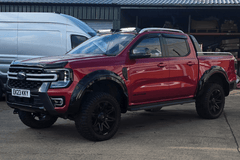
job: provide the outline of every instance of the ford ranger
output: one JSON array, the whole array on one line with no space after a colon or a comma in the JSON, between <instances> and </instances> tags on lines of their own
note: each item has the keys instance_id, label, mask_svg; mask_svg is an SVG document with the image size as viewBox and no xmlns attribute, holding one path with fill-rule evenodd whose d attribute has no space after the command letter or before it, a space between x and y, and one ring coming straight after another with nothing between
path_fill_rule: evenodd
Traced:
<instances>
[{"instance_id":1,"label":"ford ranger","mask_svg":"<svg viewBox=\"0 0 240 160\"><path fill-rule=\"evenodd\" d=\"M88 140L97 141L107 140L114 136L118 129L120 124L121 114L130 111L159 109L165 106L195 102L196 111L201 118L210 119L218 118L222 114L225 102L225 98L236 85L236 78L234 64L234 58L231 53L210 53L202 52L197 41L193 36L185 34L180 30L161 28L146 28L139 31L132 28L115 31L110 31L106 33L101 33L81 44L63 56L39 58L12 62L8 74L7 90L6 94L7 98L7 104L14 109L14 113L18 114L21 121L26 125L32 128L44 128L52 126L59 117L75 121L76 128L81 135Z\"/></svg>"}]
</instances>

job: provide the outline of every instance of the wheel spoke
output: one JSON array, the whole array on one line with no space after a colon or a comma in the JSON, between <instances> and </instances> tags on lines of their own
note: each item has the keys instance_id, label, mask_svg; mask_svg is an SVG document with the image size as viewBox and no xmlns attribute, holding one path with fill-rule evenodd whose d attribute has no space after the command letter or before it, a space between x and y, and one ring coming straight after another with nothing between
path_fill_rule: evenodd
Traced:
<instances>
[{"instance_id":1,"label":"wheel spoke","mask_svg":"<svg viewBox=\"0 0 240 160\"><path fill-rule=\"evenodd\" d=\"M215 101L217 104L222 103L222 100L220 98L219 100L215 100Z\"/></svg>"},{"instance_id":2,"label":"wheel spoke","mask_svg":"<svg viewBox=\"0 0 240 160\"><path fill-rule=\"evenodd\" d=\"M214 108L219 109L220 109L220 108L217 103L214 103L215 108L214 106Z\"/></svg>"},{"instance_id":3,"label":"wheel spoke","mask_svg":"<svg viewBox=\"0 0 240 160\"><path fill-rule=\"evenodd\" d=\"M106 129L110 129L110 128L109 124L105 121L104 123L103 121L103 127L104 125Z\"/></svg>"},{"instance_id":4,"label":"wheel spoke","mask_svg":"<svg viewBox=\"0 0 240 160\"><path fill-rule=\"evenodd\" d=\"M112 107L111 109L107 110L106 113L107 115L111 114L114 110Z\"/></svg>"},{"instance_id":5,"label":"wheel spoke","mask_svg":"<svg viewBox=\"0 0 240 160\"><path fill-rule=\"evenodd\" d=\"M107 120L105 121L112 122L116 120L114 117L111 117L107 116Z\"/></svg>"},{"instance_id":6,"label":"wheel spoke","mask_svg":"<svg viewBox=\"0 0 240 160\"><path fill-rule=\"evenodd\" d=\"M212 108L213 112L216 112L216 109L213 105Z\"/></svg>"},{"instance_id":7,"label":"wheel spoke","mask_svg":"<svg viewBox=\"0 0 240 160\"><path fill-rule=\"evenodd\" d=\"M96 120L98 119L96 119L93 125L93 127L95 127L100 123Z\"/></svg>"},{"instance_id":8,"label":"wheel spoke","mask_svg":"<svg viewBox=\"0 0 240 160\"><path fill-rule=\"evenodd\" d=\"M221 92L219 91L215 91L218 92L214 94L214 98L217 99L221 97Z\"/></svg>"},{"instance_id":9,"label":"wheel spoke","mask_svg":"<svg viewBox=\"0 0 240 160\"><path fill-rule=\"evenodd\" d=\"M103 130L103 123L100 124L99 122L99 129L101 133Z\"/></svg>"}]
</instances>

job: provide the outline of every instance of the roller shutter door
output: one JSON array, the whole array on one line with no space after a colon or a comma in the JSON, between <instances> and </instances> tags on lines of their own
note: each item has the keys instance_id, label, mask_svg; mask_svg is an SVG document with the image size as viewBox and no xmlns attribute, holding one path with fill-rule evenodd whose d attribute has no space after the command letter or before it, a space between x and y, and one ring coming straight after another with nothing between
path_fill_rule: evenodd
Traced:
<instances>
[{"instance_id":1,"label":"roller shutter door","mask_svg":"<svg viewBox=\"0 0 240 160\"><path fill-rule=\"evenodd\" d=\"M112 29L113 27L113 22L111 21L83 21L92 28L97 31L97 30L108 29Z\"/></svg>"}]
</instances>

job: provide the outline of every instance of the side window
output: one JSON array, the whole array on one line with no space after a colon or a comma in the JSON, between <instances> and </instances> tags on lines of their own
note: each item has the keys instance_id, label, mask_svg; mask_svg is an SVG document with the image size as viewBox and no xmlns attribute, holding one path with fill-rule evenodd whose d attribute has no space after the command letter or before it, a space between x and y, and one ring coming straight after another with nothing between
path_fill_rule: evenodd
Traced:
<instances>
[{"instance_id":1,"label":"side window","mask_svg":"<svg viewBox=\"0 0 240 160\"><path fill-rule=\"evenodd\" d=\"M176 57L181 56L179 57L187 56L189 52L189 48L187 43L185 39L173 38L165 38L166 42L166 47L168 48L169 56L172 57Z\"/></svg>"},{"instance_id":2,"label":"side window","mask_svg":"<svg viewBox=\"0 0 240 160\"><path fill-rule=\"evenodd\" d=\"M71 47L74 48L83 42L87 40L87 38L83 36L77 35L71 35Z\"/></svg>"},{"instance_id":3,"label":"side window","mask_svg":"<svg viewBox=\"0 0 240 160\"><path fill-rule=\"evenodd\" d=\"M163 56L161 50L160 44L160 40L157 36L156 38L147 38L142 40L135 48L135 49L144 50L151 54L151 57L161 57Z\"/></svg>"}]
</instances>

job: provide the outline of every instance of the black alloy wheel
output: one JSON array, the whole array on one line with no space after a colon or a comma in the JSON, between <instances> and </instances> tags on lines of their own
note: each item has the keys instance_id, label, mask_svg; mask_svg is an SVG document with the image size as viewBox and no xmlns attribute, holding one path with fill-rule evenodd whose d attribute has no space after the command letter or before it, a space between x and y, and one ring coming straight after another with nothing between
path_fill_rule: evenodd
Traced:
<instances>
[{"instance_id":1,"label":"black alloy wheel","mask_svg":"<svg viewBox=\"0 0 240 160\"><path fill-rule=\"evenodd\" d=\"M221 111L223 104L223 99L224 95L223 94L220 90L216 88L215 91L214 89L209 99L209 111L212 113L210 114L216 115Z\"/></svg>"},{"instance_id":2,"label":"black alloy wheel","mask_svg":"<svg viewBox=\"0 0 240 160\"><path fill-rule=\"evenodd\" d=\"M225 96L224 91L221 85L213 83L209 83L205 88L205 90L203 94L199 97L197 97L196 102L196 109L199 116L203 118L210 119L214 119L219 117L222 113L224 108L225 102Z\"/></svg>"},{"instance_id":3,"label":"black alloy wheel","mask_svg":"<svg viewBox=\"0 0 240 160\"><path fill-rule=\"evenodd\" d=\"M107 101L102 101L97 104L94 111L92 115L92 125L94 132L100 135L105 135L111 132L114 127L116 124L117 114L115 109L112 104Z\"/></svg>"},{"instance_id":4,"label":"black alloy wheel","mask_svg":"<svg viewBox=\"0 0 240 160\"><path fill-rule=\"evenodd\" d=\"M82 105L80 114L76 117L75 122L76 127L79 133L85 138L92 141L100 141L107 140L114 136L118 129L120 124L121 114L121 112L120 107L118 102L114 97L107 93L101 92L94 92L88 95L88 96Z\"/></svg>"}]
</instances>

